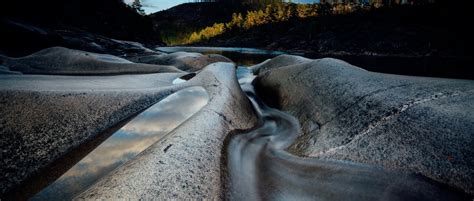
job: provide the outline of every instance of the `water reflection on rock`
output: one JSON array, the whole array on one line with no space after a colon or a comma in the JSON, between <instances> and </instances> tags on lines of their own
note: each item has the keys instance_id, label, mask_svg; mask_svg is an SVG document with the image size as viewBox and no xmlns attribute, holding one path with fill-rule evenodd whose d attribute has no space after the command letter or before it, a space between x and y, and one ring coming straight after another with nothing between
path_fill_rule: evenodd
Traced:
<instances>
[{"instance_id":1,"label":"water reflection on rock","mask_svg":"<svg viewBox=\"0 0 474 201\"><path fill-rule=\"evenodd\" d=\"M34 196L31 200L66 200L72 198L102 177L111 171L137 155L194 114L208 103L209 97L204 88L200 87L191 87L177 92L169 96L140 114L115 133L108 139L64 174L53 183Z\"/></svg>"}]
</instances>

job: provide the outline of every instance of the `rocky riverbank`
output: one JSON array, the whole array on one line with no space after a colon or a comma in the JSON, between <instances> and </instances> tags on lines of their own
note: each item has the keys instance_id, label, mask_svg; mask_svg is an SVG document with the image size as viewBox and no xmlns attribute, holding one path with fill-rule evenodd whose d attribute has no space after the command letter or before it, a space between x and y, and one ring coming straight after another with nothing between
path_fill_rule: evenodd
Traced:
<instances>
[{"instance_id":1,"label":"rocky riverbank","mask_svg":"<svg viewBox=\"0 0 474 201\"><path fill-rule=\"evenodd\" d=\"M181 89L196 86L203 87L209 95L209 102L201 110L136 157L114 170L77 197L77 199L149 199L153 198L196 199L228 199L230 182L228 171L236 166L229 167L227 151L233 138L243 133L263 134L263 138L279 133L272 126L260 128L265 120L280 127L283 122L270 117L262 119L257 106L253 106L240 86L235 73L236 66L223 56L181 52L168 54L154 52L126 57L99 54L57 47L44 50L25 57L1 57L0 93L1 179L1 199L26 199L66 171L67 167L57 168L59 162L68 161L69 167L79 160L115 130L135 115L168 95ZM279 198L273 193L281 181L272 179L275 172L280 172L282 165L296 171L306 168L313 176L286 185L302 182L306 185L316 183L322 186L307 192L319 194L326 199L336 198L329 195L334 193L353 198L368 199L364 193L376 192L377 197L395 199L400 192L415 192L419 199L428 199L431 191L460 200L474 195L472 183L474 162L472 145L474 81L404 76L370 72L336 59L315 60L296 56L283 55L249 68L258 76L253 83L259 96L269 105L280 109L296 117L302 127L295 126L282 132L294 137L278 139L278 155L264 154L260 164L269 166L257 174L258 178L277 186L258 189L267 198ZM301 190L294 186L283 189L296 200ZM338 182L353 187L353 191L337 190ZM236 165L248 166L250 161L242 161ZM396 178L404 178L396 184L390 183ZM375 184L380 187L373 191L370 186ZM182 76L181 84L173 81ZM59 171L54 174L46 174L51 170Z\"/></svg>"},{"instance_id":2,"label":"rocky riverbank","mask_svg":"<svg viewBox=\"0 0 474 201\"><path fill-rule=\"evenodd\" d=\"M103 55L63 48L50 48L29 56L21 58L2 57L1 61L5 74L0 75L1 105L0 110L2 126L0 130L2 155L1 166L1 198L21 198L39 190L51 180L42 175L61 161L71 157L69 153L83 148L86 144L111 132L115 126L120 124L139 112L177 90L192 86L205 86L210 92L212 107L202 114L203 118L215 118L207 123L212 127L218 123L222 129L215 134L224 137L229 128L249 128L252 121L239 123L237 119L242 118L248 120L254 117L243 111L251 112L248 102L240 92L236 81L232 79L233 65L224 63L208 67L192 82L183 84L173 85L172 81L184 74L178 68L171 66L161 66L152 64L134 63L125 59L108 55ZM171 60L182 64L192 59L194 69L201 69L210 64L206 59L210 57L199 54L176 53L165 57L163 62ZM201 142L215 152L219 152L215 139L210 138ZM226 106L231 99L240 103L229 107L227 111L220 111L224 103ZM207 119L197 124L189 124L187 131L200 128ZM190 145L196 141L185 140L173 143L177 148L180 142ZM191 149L172 149L169 153L176 151L191 150ZM195 163L199 164L209 160L202 159ZM195 171L193 175L197 178L199 171ZM156 53L159 59L165 55ZM213 160L214 163L219 164L219 159ZM67 74L71 76L61 76L56 74ZM191 160L199 160L190 155ZM211 157L203 153L202 157ZM162 69L167 69L164 74ZM224 97L224 92L229 94ZM249 116L244 118L239 115Z\"/></svg>"}]
</instances>

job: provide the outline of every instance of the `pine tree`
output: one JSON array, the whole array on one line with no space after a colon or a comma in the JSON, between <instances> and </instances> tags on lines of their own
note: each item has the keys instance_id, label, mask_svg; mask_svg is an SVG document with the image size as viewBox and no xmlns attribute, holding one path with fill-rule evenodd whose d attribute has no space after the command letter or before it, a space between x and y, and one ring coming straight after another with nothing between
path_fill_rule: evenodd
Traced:
<instances>
[{"instance_id":1,"label":"pine tree","mask_svg":"<svg viewBox=\"0 0 474 201\"><path fill-rule=\"evenodd\" d=\"M140 1L141 0L134 0L134 1L131 5L132 8L138 13L142 15L145 15L145 13L142 7L143 7Z\"/></svg>"}]
</instances>

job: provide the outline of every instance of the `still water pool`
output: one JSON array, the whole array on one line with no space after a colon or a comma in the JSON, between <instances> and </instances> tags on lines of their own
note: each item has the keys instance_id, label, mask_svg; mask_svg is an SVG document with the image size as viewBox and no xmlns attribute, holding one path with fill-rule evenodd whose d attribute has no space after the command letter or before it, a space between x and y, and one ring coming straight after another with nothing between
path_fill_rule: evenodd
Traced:
<instances>
[{"instance_id":1,"label":"still water pool","mask_svg":"<svg viewBox=\"0 0 474 201\"><path fill-rule=\"evenodd\" d=\"M209 96L204 88L200 87L191 87L179 91L167 97L141 113L116 132L70 169L55 181L31 198L31 200L71 200L73 197L82 192L101 178L134 157L147 148L162 138L168 133L193 115L208 103Z\"/></svg>"}]
</instances>

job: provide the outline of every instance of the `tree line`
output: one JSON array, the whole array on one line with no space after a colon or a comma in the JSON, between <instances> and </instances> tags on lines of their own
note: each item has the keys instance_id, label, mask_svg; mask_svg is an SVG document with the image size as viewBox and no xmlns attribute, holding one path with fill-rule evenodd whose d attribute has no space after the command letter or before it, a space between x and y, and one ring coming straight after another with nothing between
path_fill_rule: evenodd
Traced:
<instances>
[{"instance_id":1,"label":"tree line","mask_svg":"<svg viewBox=\"0 0 474 201\"><path fill-rule=\"evenodd\" d=\"M273 4L268 4L262 9L248 11L245 13L233 13L230 21L226 23L216 23L212 26L206 27L199 31L194 32L183 38L173 41L171 45L182 44L189 44L212 38L230 31L243 31L255 27L267 24L274 23L283 22L295 19L311 18L323 15L337 14L350 13L364 8L352 3L342 4L304 4L282 3L275 3Z\"/></svg>"},{"instance_id":2,"label":"tree line","mask_svg":"<svg viewBox=\"0 0 474 201\"><path fill-rule=\"evenodd\" d=\"M319 16L345 14L360 11L365 11L378 8L384 6L392 6L395 4L421 4L435 2L432 0L347 0L321 0L322 3L305 4L285 3L284 1L270 0L265 0L261 1L255 0L250 0L246 1L239 1L240 3L257 4L259 5L248 7L255 9L244 12L237 12L232 14L231 20L225 23L216 23L211 26L206 27L200 30L185 34L181 37L174 38L170 41L165 41L171 45L182 45L194 43L221 35L227 32L236 31L244 31L262 25L306 18L314 18ZM195 2L235 2L232 0L228 1L224 0L198 0ZM344 2L342 3L334 3L336 2Z\"/></svg>"}]
</instances>

